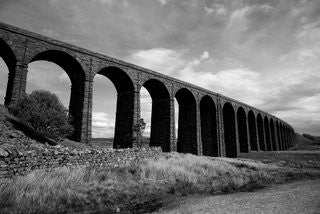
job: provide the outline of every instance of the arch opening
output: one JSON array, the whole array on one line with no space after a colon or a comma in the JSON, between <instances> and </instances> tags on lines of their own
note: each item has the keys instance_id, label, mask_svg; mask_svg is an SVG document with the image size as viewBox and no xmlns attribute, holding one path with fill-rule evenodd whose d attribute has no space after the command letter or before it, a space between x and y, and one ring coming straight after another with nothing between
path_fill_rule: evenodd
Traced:
<instances>
[{"instance_id":1,"label":"arch opening","mask_svg":"<svg viewBox=\"0 0 320 214\"><path fill-rule=\"evenodd\" d=\"M218 156L218 145L217 141L216 112L216 107L214 102L210 96L206 95L201 99L200 103L200 107L201 129L202 151L202 155L209 156Z\"/></svg>"},{"instance_id":2,"label":"arch opening","mask_svg":"<svg viewBox=\"0 0 320 214\"><path fill-rule=\"evenodd\" d=\"M235 118L235 113L233 108L231 104L229 103L225 103L223 107L223 113L224 133L224 137L226 156L229 157L237 157L237 146L236 137Z\"/></svg>"},{"instance_id":3,"label":"arch opening","mask_svg":"<svg viewBox=\"0 0 320 214\"><path fill-rule=\"evenodd\" d=\"M144 120L143 121L145 124L141 137L141 146L144 147L150 147L150 141L151 125L151 121L152 103L152 99L150 94L146 88L145 87L141 87L140 90L140 120ZM139 132L134 131L134 134L136 134Z\"/></svg>"},{"instance_id":4,"label":"arch opening","mask_svg":"<svg viewBox=\"0 0 320 214\"><path fill-rule=\"evenodd\" d=\"M283 128L283 124L281 123L279 124L280 130L281 142L283 150L286 150L285 142L284 137Z\"/></svg>"},{"instance_id":5,"label":"arch opening","mask_svg":"<svg viewBox=\"0 0 320 214\"><path fill-rule=\"evenodd\" d=\"M287 128L285 124L284 130L285 136L286 146L287 150L289 147L289 143L287 133Z\"/></svg>"},{"instance_id":6,"label":"arch opening","mask_svg":"<svg viewBox=\"0 0 320 214\"><path fill-rule=\"evenodd\" d=\"M288 137L287 132L287 128L285 124L284 129L284 133L285 141L286 149L290 148L289 147Z\"/></svg>"},{"instance_id":7,"label":"arch opening","mask_svg":"<svg viewBox=\"0 0 320 214\"><path fill-rule=\"evenodd\" d=\"M287 150L287 145L285 135L285 128L283 124L282 127L282 135L283 141L284 149Z\"/></svg>"},{"instance_id":8,"label":"arch opening","mask_svg":"<svg viewBox=\"0 0 320 214\"><path fill-rule=\"evenodd\" d=\"M197 154L198 150L197 146L197 142L196 111L196 101L192 93L187 88L182 88L177 92L175 96L177 100L179 108L178 113L178 132L177 147L177 151L181 153L186 153Z\"/></svg>"},{"instance_id":9,"label":"arch opening","mask_svg":"<svg viewBox=\"0 0 320 214\"><path fill-rule=\"evenodd\" d=\"M259 146L261 151L266 151L265 142L265 137L264 128L263 121L262 117L260 113L258 113L257 118L258 134L259 142Z\"/></svg>"},{"instance_id":10,"label":"arch opening","mask_svg":"<svg viewBox=\"0 0 320 214\"><path fill-rule=\"evenodd\" d=\"M0 57L0 89L0 104L5 104L6 95L6 91L8 80L9 69L6 64L4 60Z\"/></svg>"},{"instance_id":11,"label":"arch opening","mask_svg":"<svg viewBox=\"0 0 320 214\"><path fill-rule=\"evenodd\" d=\"M0 93L1 99L1 103L4 103L5 105L9 105L12 100L13 87L14 79L16 72L16 65L17 61L15 55L7 43L1 39L0 40L0 57L3 61L0 62L0 75L1 83L0 81L1 86L0 90L1 94Z\"/></svg>"},{"instance_id":12,"label":"arch opening","mask_svg":"<svg viewBox=\"0 0 320 214\"><path fill-rule=\"evenodd\" d=\"M272 144L272 150L275 151L277 150L276 142L275 133L274 122L272 118L270 120L270 129Z\"/></svg>"},{"instance_id":13,"label":"arch opening","mask_svg":"<svg viewBox=\"0 0 320 214\"><path fill-rule=\"evenodd\" d=\"M166 87L163 83L158 80L154 79L150 79L143 84L143 86L149 93L151 97L152 101L151 109L150 133L150 141L149 146L160 146L163 152L169 152L170 150L170 101L170 95Z\"/></svg>"},{"instance_id":14,"label":"arch opening","mask_svg":"<svg viewBox=\"0 0 320 214\"><path fill-rule=\"evenodd\" d=\"M283 150L282 145L281 139L281 135L279 126L279 122L277 120L276 123L276 127L277 135L278 143L278 147L280 151Z\"/></svg>"},{"instance_id":15,"label":"arch opening","mask_svg":"<svg viewBox=\"0 0 320 214\"><path fill-rule=\"evenodd\" d=\"M69 115L71 119L71 123L74 128L74 132L70 138L75 141L80 141L82 132L83 112L84 99L85 85L85 74L82 67L76 59L67 53L61 51L55 50L49 50L36 54L29 63L30 67L29 66L28 71L32 70L32 65L41 61L40 63L46 63L44 61L53 63L59 66L68 76L71 83L71 90L69 104ZM62 75L57 79L61 78L62 83L66 79L67 83L69 79ZM26 88L29 88L28 83ZM42 71L38 71L38 73ZM58 93L59 98L60 97Z\"/></svg>"},{"instance_id":16,"label":"arch opening","mask_svg":"<svg viewBox=\"0 0 320 214\"><path fill-rule=\"evenodd\" d=\"M117 102L117 92L115 87L110 79L102 75L99 74L95 75L93 80L92 95L92 119L91 123L92 127L92 135L91 144L98 144L103 147L112 148L114 139L115 131L116 104Z\"/></svg>"},{"instance_id":17,"label":"arch opening","mask_svg":"<svg viewBox=\"0 0 320 214\"><path fill-rule=\"evenodd\" d=\"M135 95L134 87L133 83L131 79L124 71L119 68L115 67L107 67L100 70L97 74L105 77L109 79L113 84L116 89L117 94L115 122L114 129L113 148L131 148L133 145L133 141L135 141L136 136L133 135L134 111L134 102L136 94Z\"/></svg>"},{"instance_id":18,"label":"arch opening","mask_svg":"<svg viewBox=\"0 0 320 214\"><path fill-rule=\"evenodd\" d=\"M266 145L267 151L272 151L271 141L270 140L270 135L269 122L267 116L265 116L264 119L264 125L265 133Z\"/></svg>"},{"instance_id":19,"label":"arch opening","mask_svg":"<svg viewBox=\"0 0 320 214\"><path fill-rule=\"evenodd\" d=\"M68 76L64 70L58 65L49 61L40 60L28 63L28 72L26 89L26 93L30 94L32 92L36 90L44 90L49 91L57 95L59 99L66 108L68 108L70 99L70 92L71 82Z\"/></svg>"},{"instance_id":20,"label":"arch opening","mask_svg":"<svg viewBox=\"0 0 320 214\"><path fill-rule=\"evenodd\" d=\"M238 132L240 148L240 152L245 153L246 153L249 151L248 148L248 140L247 129L246 114L243 108L241 107L239 107L237 112L237 116Z\"/></svg>"},{"instance_id":21,"label":"arch opening","mask_svg":"<svg viewBox=\"0 0 320 214\"><path fill-rule=\"evenodd\" d=\"M254 114L252 110L250 110L248 114L249 133L250 135L250 144L251 150L256 151L258 151L258 145L257 147L258 142L257 141L256 120Z\"/></svg>"}]
</instances>

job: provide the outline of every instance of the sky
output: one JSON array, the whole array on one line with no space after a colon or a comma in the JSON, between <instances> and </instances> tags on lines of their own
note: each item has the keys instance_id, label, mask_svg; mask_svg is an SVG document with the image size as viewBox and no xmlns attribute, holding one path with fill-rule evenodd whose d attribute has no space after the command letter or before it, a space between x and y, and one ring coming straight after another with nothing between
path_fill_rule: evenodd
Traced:
<instances>
[{"instance_id":1,"label":"sky","mask_svg":"<svg viewBox=\"0 0 320 214\"><path fill-rule=\"evenodd\" d=\"M0 0L0 21L28 30L133 63L205 88L241 101L277 116L292 125L298 133L320 134L320 1L294 0L227 0L223 1L209 0L43 0ZM93 137L112 137L114 130L116 95L115 88L107 78L97 75L94 80ZM27 92L37 89L47 89L57 94L67 107L70 94L70 81L63 69L53 63L42 61L30 63L28 69ZM145 134L149 134L150 122L151 98L144 88L141 92L142 116L148 122ZM0 60L0 98L2 103L5 92L8 71L3 61Z\"/></svg>"}]
</instances>

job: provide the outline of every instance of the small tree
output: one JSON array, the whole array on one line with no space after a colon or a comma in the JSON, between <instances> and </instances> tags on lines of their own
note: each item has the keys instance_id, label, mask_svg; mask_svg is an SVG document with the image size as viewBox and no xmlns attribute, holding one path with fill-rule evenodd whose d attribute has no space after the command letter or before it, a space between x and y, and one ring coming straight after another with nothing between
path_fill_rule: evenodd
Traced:
<instances>
[{"instance_id":1,"label":"small tree","mask_svg":"<svg viewBox=\"0 0 320 214\"><path fill-rule=\"evenodd\" d=\"M136 135L134 140L136 144L140 149L142 146L142 135L145 129L146 125L146 123L145 123L143 118L140 118L137 124L134 125L134 131L136 134Z\"/></svg>"},{"instance_id":2,"label":"small tree","mask_svg":"<svg viewBox=\"0 0 320 214\"><path fill-rule=\"evenodd\" d=\"M31 127L40 134L57 141L61 140L67 136L72 134L73 128L69 122L68 111L62 104L56 95L47 91L40 90L38 91L33 91L30 95L26 95L22 97L19 101L12 105L10 107L11 112L23 122Z\"/></svg>"}]
</instances>

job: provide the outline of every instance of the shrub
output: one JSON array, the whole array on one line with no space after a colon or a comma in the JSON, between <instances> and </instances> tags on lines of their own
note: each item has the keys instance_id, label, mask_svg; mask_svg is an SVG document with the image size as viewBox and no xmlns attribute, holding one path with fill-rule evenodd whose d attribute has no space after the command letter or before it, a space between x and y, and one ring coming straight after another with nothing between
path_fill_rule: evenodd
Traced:
<instances>
[{"instance_id":1,"label":"shrub","mask_svg":"<svg viewBox=\"0 0 320 214\"><path fill-rule=\"evenodd\" d=\"M13 114L20 119L21 122L24 123L34 129L38 133L54 140L59 141L69 135L73 132L73 127L69 124L68 111L62 104L56 95L47 91L40 90L38 91L34 91L29 95L25 95L18 101L14 104L10 106L10 109Z\"/></svg>"},{"instance_id":2,"label":"shrub","mask_svg":"<svg viewBox=\"0 0 320 214\"><path fill-rule=\"evenodd\" d=\"M142 136L146 126L146 123L145 123L143 118L140 118L138 123L134 125L133 129L135 134L134 133L133 140L138 147L141 148L142 146Z\"/></svg>"},{"instance_id":3,"label":"shrub","mask_svg":"<svg viewBox=\"0 0 320 214\"><path fill-rule=\"evenodd\" d=\"M302 134L302 136L312 141L315 141L315 137L311 135L307 134Z\"/></svg>"}]
</instances>

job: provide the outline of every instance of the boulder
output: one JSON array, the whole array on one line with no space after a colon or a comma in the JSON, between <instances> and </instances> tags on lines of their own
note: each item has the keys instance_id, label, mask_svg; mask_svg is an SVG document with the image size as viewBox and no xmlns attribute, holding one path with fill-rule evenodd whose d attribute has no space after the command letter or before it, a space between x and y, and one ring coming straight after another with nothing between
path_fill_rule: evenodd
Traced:
<instances>
[{"instance_id":1,"label":"boulder","mask_svg":"<svg viewBox=\"0 0 320 214\"><path fill-rule=\"evenodd\" d=\"M9 155L9 153L3 149L1 147L0 150L0 157L8 157Z\"/></svg>"}]
</instances>

